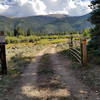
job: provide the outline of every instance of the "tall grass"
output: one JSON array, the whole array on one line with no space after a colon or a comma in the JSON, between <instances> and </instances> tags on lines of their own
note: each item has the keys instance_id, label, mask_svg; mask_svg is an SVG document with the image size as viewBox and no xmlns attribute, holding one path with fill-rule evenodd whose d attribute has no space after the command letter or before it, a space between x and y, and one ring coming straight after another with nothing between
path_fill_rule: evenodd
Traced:
<instances>
[{"instance_id":1,"label":"tall grass","mask_svg":"<svg viewBox=\"0 0 100 100\"><path fill-rule=\"evenodd\" d=\"M69 38L71 36L69 35L50 35L52 36L47 35L41 36L32 35L30 36L20 36L16 37L12 36L6 36L6 43L9 43L7 44L12 43L27 43L31 42L32 43L36 43L40 41L44 41L42 40L47 41L57 41L61 40L61 41Z\"/></svg>"},{"instance_id":2,"label":"tall grass","mask_svg":"<svg viewBox=\"0 0 100 100\"><path fill-rule=\"evenodd\" d=\"M28 37L24 36L15 37L13 36L6 36L6 43L9 43L7 44L12 43L24 43L31 42L32 43L37 41L41 38L38 36L33 35L31 36L26 36Z\"/></svg>"}]
</instances>

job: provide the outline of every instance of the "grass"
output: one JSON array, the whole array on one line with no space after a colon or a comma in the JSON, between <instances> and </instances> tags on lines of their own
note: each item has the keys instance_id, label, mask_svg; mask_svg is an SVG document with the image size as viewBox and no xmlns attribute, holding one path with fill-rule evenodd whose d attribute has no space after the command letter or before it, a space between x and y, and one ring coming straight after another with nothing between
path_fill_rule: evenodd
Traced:
<instances>
[{"instance_id":1,"label":"grass","mask_svg":"<svg viewBox=\"0 0 100 100\"><path fill-rule=\"evenodd\" d=\"M59 43L68 41L68 39L42 39L37 43L43 44L47 43L50 44Z\"/></svg>"},{"instance_id":2,"label":"grass","mask_svg":"<svg viewBox=\"0 0 100 100\"><path fill-rule=\"evenodd\" d=\"M35 35L30 35L32 36L17 36L19 37L11 36L6 36L6 43L10 44L11 43L31 43L29 42L34 43L40 42L38 43L44 43L45 41L49 43L56 43L61 42L68 41L70 37L70 35L43 35L39 36ZM74 34L73 35L75 38L72 39L79 39L81 35L77 34Z\"/></svg>"},{"instance_id":3,"label":"grass","mask_svg":"<svg viewBox=\"0 0 100 100\"><path fill-rule=\"evenodd\" d=\"M15 87L16 83L18 80L21 73L23 73L24 70L28 65L29 64L31 63L32 59L34 59L34 58L38 52L45 48L47 45L39 44L35 45L31 43L24 43L26 44L22 43L24 44L8 44L6 47L7 64L8 70L8 75L1 80L0 81L0 97L3 97L7 92L14 87Z\"/></svg>"},{"instance_id":4,"label":"grass","mask_svg":"<svg viewBox=\"0 0 100 100\"><path fill-rule=\"evenodd\" d=\"M29 42L33 43L38 41L40 38L39 36L33 35L31 36L26 36L28 37L24 36L18 36L20 37L11 36L6 36L6 43L9 43L7 44L12 43L25 43Z\"/></svg>"}]
</instances>

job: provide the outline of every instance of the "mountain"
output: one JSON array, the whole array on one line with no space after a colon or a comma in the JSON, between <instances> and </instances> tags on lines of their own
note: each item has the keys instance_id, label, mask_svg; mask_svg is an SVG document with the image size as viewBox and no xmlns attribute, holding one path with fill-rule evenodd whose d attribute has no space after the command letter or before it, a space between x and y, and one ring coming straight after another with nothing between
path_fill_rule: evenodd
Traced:
<instances>
[{"instance_id":1,"label":"mountain","mask_svg":"<svg viewBox=\"0 0 100 100\"><path fill-rule=\"evenodd\" d=\"M64 18L69 16L70 15L60 14L48 14L50 15L45 15L45 16L57 18Z\"/></svg>"},{"instance_id":2,"label":"mountain","mask_svg":"<svg viewBox=\"0 0 100 100\"><path fill-rule=\"evenodd\" d=\"M4 31L11 30L13 31L13 29L19 26L23 28L25 31L29 28L32 28L33 32L57 32L72 31L79 31L89 27L92 27L91 22L90 24L87 20L90 16L90 14L89 14L82 16L70 16L62 14L51 14L49 15L32 16L19 18L15 18L4 16L0 16L0 30L6 30Z\"/></svg>"}]
</instances>

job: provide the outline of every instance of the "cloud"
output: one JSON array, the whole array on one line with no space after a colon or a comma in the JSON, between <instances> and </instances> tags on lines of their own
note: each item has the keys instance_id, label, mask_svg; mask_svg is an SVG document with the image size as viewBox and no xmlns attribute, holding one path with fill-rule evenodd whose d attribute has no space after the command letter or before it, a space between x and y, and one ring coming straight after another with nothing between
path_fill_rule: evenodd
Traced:
<instances>
[{"instance_id":1,"label":"cloud","mask_svg":"<svg viewBox=\"0 0 100 100\"><path fill-rule=\"evenodd\" d=\"M5 5L0 4L0 13L2 13L8 9L8 7L9 6Z\"/></svg>"},{"instance_id":2,"label":"cloud","mask_svg":"<svg viewBox=\"0 0 100 100\"><path fill-rule=\"evenodd\" d=\"M19 16L17 17L26 16L40 15L53 14L58 14L58 13L62 14L66 14L76 16L83 15L92 11L90 9L88 6L90 4L90 0L1 0L0 3L0 14L11 16Z\"/></svg>"},{"instance_id":3,"label":"cloud","mask_svg":"<svg viewBox=\"0 0 100 100\"><path fill-rule=\"evenodd\" d=\"M15 0L8 2L5 4L1 6L3 6L8 5L8 9L7 9L2 12L0 11L1 14L11 16L19 16L17 17L24 16L29 16L42 14L46 14L46 12L44 11L46 8L46 7L42 1L40 0Z\"/></svg>"},{"instance_id":4,"label":"cloud","mask_svg":"<svg viewBox=\"0 0 100 100\"><path fill-rule=\"evenodd\" d=\"M74 15L72 16L77 15L83 15L88 13L92 11L88 6L89 4L90 6L90 1L88 0L82 0L84 1L78 0L76 0L73 2L75 7L71 8L69 11L69 15Z\"/></svg>"}]
</instances>

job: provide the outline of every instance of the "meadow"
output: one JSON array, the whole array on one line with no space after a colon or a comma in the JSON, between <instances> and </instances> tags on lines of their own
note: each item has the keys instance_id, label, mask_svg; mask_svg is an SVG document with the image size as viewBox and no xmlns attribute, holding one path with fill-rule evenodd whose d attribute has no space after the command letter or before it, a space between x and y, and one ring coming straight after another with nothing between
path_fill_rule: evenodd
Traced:
<instances>
[{"instance_id":1,"label":"meadow","mask_svg":"<svg viewBox=\"0 0 100 100\"><path fill-rule=\"evenodd\" d=\"M70 39L70 35L44 35L40 36L34 35L30 35L32 36L22 36L16 37L10 36L6 36L6 55L7 61L8 75L2 79L0 77L0 97L2 97L11 89L15 87L16 81L17 83L19 79L21 74L22 74L28 65L35 59L37 54L41 51L49 46L54 45L52 44L57 44L56 50L60 53L66 57L68 54L67 49L68 51ZM77 73L76 76L82 76L80 77L79 78L84 81L82 82L87 81L88 86L91 82L93 87L94 85L99 86L95 84L99 84L98 81L99 80L95 81L97 79L93 78L94 75L94 73L97 78L99 74L98 73L96 70L98 69L98 67L92 68L95 70L91 70L90 66L89 69L86 71L81 71L80 67L73 57L68 57L72 59L69 60L72 60L72 69L73 67L76 73ZM84 35L76 34L71 35L75 38L72 39L75 40L79 39ZM77 74L81 72L81 75L77 75ZM85 75L85 77L87 78L83 79ZM98 60L97 58L96 60ZM88 71L88 75L87 73ZM98 87L94 87L96 88Z\"/></svg>"},{"instance_id":2,"label":"meadow","mask_svg":"<svg viewBox=\"0 0 100 100\"><path fill-rule=\"evenodd\" d=\"M68 41L68 36L55 36L57 35L49 36L39 36L34 35L26 37L24 36L15 37L11 36L6 36L6 57L7 61L8 75L2 79L1 77L0 80L3 80L1 81L0 82L0 96L5 96L3 95L7 93L5 92L8 92L10 86L10 88L16 87L15 86L16 81L17 83L19 76L20 78L21 73L23 73L24 69L31 63L39 52L51 45L55 43L63 42Z\"/></svg>"},{"instance_id":3,"label":"meadow","mask_svg":"<svg viewBox=\"0 0 100 100\"><path fill-rule=\"evenodd\" d=\"M52 35L47 35L49 34L45 35L35 35L25 36L19 35L21 36L6 36L6 42L7 44L11 44L12 42L12 44L19 43L37 43L35 44L40 43L40 44L43 43L43 40L45 42L52 43L56 43L65 41L69 39L70 38L70 34L66 35L54 35L56 34ZM78 39L82 36L84 35L76 34L71 35L76 38L74 39Z\"/></svg>"}]
</instances>

